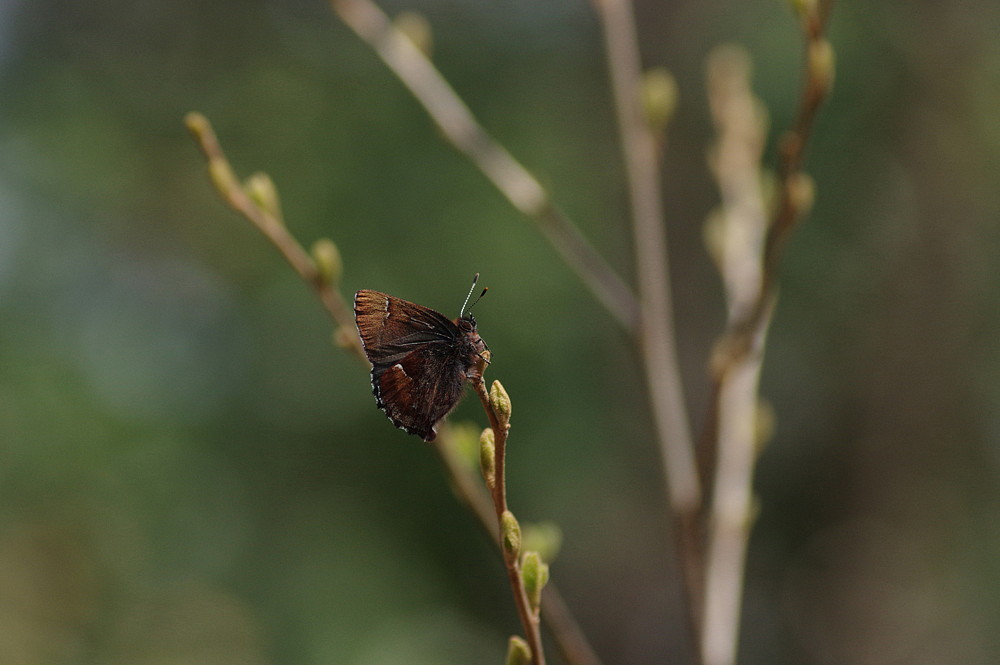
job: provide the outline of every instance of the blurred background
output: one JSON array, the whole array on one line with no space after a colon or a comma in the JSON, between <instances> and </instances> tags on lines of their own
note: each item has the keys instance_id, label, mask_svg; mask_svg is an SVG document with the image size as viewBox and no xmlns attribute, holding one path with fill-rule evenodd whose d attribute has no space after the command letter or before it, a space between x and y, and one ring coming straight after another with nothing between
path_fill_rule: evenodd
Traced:
<instances>
[{"instance_id":1,"label":"blurred background","mask_svg":"<svg viewBox=\"0 0 1000 665\"><path fill-rule=\"evenodd\" d=\"M0 662L10 665L499 664L517 622L500 562L470 516L454 500L431 448L395 429L375 410L365 369L330 343L331 325L313 297L263 239L216 198L182 118L191 109L207 114L240 174L267 170L280 189L289 226L304 244L329 235L344 255L343 293L375 288L456 315L474 271L491 290L476 314L515 409L509 463L510 503L521 519L557 522L565 541L551 571L606 664L681 662L687 647L677 577L636 349L540 236L438 134L406 90L320 0L174 2L0 0ZM806 167L819 184L815 210L789 246L761 390L776 411L776 432L757 469L760 512L749 551L741 663L988 665L1000 661L1000 315L996 287L1000 265L1000 5L990 0L923 2L837 3L830 28L838 69L833 97L820 116ZM387 12L418 11L433 25L434 60L488 129L531 169L622 275L632 276L626 197L598 25L588 2L417 0L383 4ZM665 153L665 186L680 349L694 424L706 408L705 360L724 319L721 287L701 241L704 217L718 201L704 158L712 136L704 89L704 58L716 44L741 42L755 60L755 87L770 109L774 134L791 123L800 78L801 42L785 2L640 1L637 8L645 63L669 67L679 81L680 103ZM476 399L466 399L452 419L482 424Z\"/></svg>"}]
</instances>

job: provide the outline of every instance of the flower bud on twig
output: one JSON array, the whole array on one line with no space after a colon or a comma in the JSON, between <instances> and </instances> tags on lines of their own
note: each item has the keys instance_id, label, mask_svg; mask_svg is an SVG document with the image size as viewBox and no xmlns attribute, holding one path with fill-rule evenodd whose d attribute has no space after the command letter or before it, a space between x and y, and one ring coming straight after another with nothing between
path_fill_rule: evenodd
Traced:
<instances>
[{"instance_id":1,"label":"flower bud on twig","mask_svg":"<svg viewBox=\"0 0 1000 665\"><path fill-rule=\"evenodd\" d=\"M519 557L521 546L521 535L519 523L513 513L508 510L502 514L500 522L501 529L502 545L505 556L508 560L515 560Z\"/></svg>"},{"instance_id":2,"label":"flower bud on twig","mask_svg":"<svg viewBox=\"0 0 1000 665\"><path fill-rule=\"evenodd\" d=\"M498 380L494 380L489 393L490 403L501 424L508 427L511 413L511 401L506 391Z\"/></svg>"},{"instance_id":3,"label":"flower bud on twig","mask_svg":"<svg viewBox=\"0 0 1000 665\"><path fill-rule=\"evenodd\" d=\"M507 656L506 655L505 665L530 665L532 659L529 646L525 640L518 636L511 636L509 640Z\"/></svg>"},{"instance_id":4,"label":"flower bud on twig","mask_svg":"<svg viewBox=\"0 0 1000 665\"><path fill-rule=\"evenodd\" d=\"M423 55L430 58L433 48L433 34L431 24L423 14L412 11L403 11L397 15L393 21L393 27L408 38Z\"/></svg>"},{"instance_id":5,"label":"flower bud on twig","mask_svg":"<svg viewBox=\"0 0 1000 665\"><path fill-rule=\"evenodd\" d=\"M335 285L339 282L343 268L341 256L336 244L328 238L320 238L314 242L310 251L318 272L318 277L322 284Z\"/></svg>"},{"instance_id":6,"label":"flower bud on twig","mask_svg":"<svg viewBox=\"0 0 1000 665\"><path fill-rule=\"evenodd\" d=\"M279 196L273 181L268 174L261 172L256 172L244 181L244 190L256 205L279 221L283 221Z\"/></svg>"},{"instance_id":7,"label":"flower bud on twig","mask_svg":"<svg viewBox=\"0 0 1000 665\"><path fill-rule=\"evenodd\" d=\"M832 86L835 74L835 52L829 41L823 38L819 38L810 42L808 49L807 66L811 96L821 97L826 95Z\"/></svg>"},{"instance_id":8,"label":"flower bud on twig","mask_svg":"<svg viewBox=\"0 0 1000 665\"><path fill-rule=\"evenodd\" d=\"M642 105L647 124L657 135L662 133L673 116L678 102L678 90L676 80L668 70L662 67L654 67L644 72L641 82Z\"/></svg>"},{"instance_id":9,"label":"flower bud on twig","mask_svg":"<svg viewBox=\"0 0 1000 665\"><path fill-rule=\"evenodd\" d=\"M213 158L209 160L208 167L210 177L213 184L219 194L228 202L233 203L233 197L232 193L240 188L237 178L230 165L226 160L218 158Z\"/></svg>"},{"instance_id":10,"label":"flower bud on twig","mask_svg":"<svg viewBox=\"0 0 1000 665\"><path fill-rule=\"evenodd\" d=\"M485 428L481 434L479 439L480 447L480 465L483 476L488 488L492 491L495 487L496 482L495 447L495 436L492 428Z\"/></svg>"},{"instance_id":11,"label":"flower bud on twig","mask_svg":"<svg viewBox=\"0 0 1000 665\"><path fill-rule=\"evenodd\" d=\"M541 558L537 551L529 551L524 554L522 565L522 575L526 594L530 605L533 611L538 612L540 605L542 591L549 579L549 566Z\"/></svg>"}]
</instances>

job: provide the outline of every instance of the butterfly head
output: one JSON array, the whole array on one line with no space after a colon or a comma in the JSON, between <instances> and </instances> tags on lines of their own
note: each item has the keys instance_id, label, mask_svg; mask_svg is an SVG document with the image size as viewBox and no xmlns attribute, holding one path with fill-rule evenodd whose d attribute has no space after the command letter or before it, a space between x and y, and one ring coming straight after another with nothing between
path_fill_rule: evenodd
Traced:
<instances>
[{"instance_id":1,"label":"butterfly head","mask_svg":"<svg viewBox=\"0 0 1000 665\"><path fill-rule=\"evenodd\" d=\"M476 331L477 327L477 323L475 317L470 313L468 313L456 320L456 324L462 333L468 333Z\"/></svg>"}]
</instances>

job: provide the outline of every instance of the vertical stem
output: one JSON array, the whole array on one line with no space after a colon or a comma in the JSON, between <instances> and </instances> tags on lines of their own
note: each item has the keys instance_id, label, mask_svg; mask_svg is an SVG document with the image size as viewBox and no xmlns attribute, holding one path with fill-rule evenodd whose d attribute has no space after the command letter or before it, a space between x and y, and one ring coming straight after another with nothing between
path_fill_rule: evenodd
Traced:
<instances>
[{"instance_id":1,"label":"vertical stem","mask_svg":"<svg viewBox=\"0 0 1000 665\"><path fill-rule=\"evenodd\" d=\"M699 642L701 610L701 568L700 517L702 494L676 353L676 345L659 165L662 142L658 142L645 119L641 105L641 61L632 6L629 0L594 0L602 21L611 80L629 190L641 312L639 338L652 413L657 432L674 531L683 577L689 621L695 644Z\"/></svg>"},{"instance_id":2,"label":"vertical stem","mask_svg":"<svg viewBox=\"0 0 1000 665\"><path fill-rule=\"evenodd\" d=\"M517 556L510 556L503 546L503 533L500 538L509 582L528 645L532 654L533 665L545 665L545 660L540 631L540 622L538 613L532 609L528 600L520 570L520 563ZM483 379L472 380L473 387L480 399L494 433L495 453L495 480L492 492L498 526L502 529L501 523L502 517L507 510L505 467L505 455L509 426L499 419L491 403Z\"/></svg>"},{"instance_id":3,"label":"vertical stem","mask_svg":"<svg viewBox=\"0 0 1000 665\"><path fill-rule=\"evenodd\" d=\"M763 357L763 345L770 317L764 318L751 354L729 369L719 388L718 415L718 454L713 487L709 536L705 566L704 611L701 651L705 665L732 665L736 663L747 548L753 519L753 494L752 483L756 454L756 429L759 379Z\"/></svg>"},{"instance_id":4,"label":"vertical stem","mask_svg":"<svg viewBox=\"0 0 1000 665\"><path fill-rule=\"evenodd\" d=\"M646 122L641 109L641 65L632 7L628 0L595 0L603 21L606 46L627 176L632 214L640 302L641 308L640 337L654 416L660 439L673 508L683 510L690 509L700 504L700 490L694 462L693 447L676 355L666 236L661 198L657 141Z\"/></svg>"},{"instance_id":5,"label":"vertical stem","mask_svg":"<svg viewBox=\"0 0 1000 665\"><path fill-rule=\"evenodd\" d=\"M756 105L749 86L749 64L739 57L714 58L709 70L710 101L719 134L715 173L722 192L725 223L718 259L726 288L729 311L728 327L713 361L717 395L716 412L718 441L706 558L704 619L701 649L706 665L733 665L737 659L740 618L746 556L752 519L752 482L756 459L756 415L760 372L764 348L776 299L777 272L785 243L811 203L812 185L801 171L806 147L818 110L827 97L833 77L833 49L823 36L829 4L816 3L798 5L806 49L805 77L796 122L779 145L779 200L772 217L766 220L759 183L759 161L764 129L752 108Z\"/></svg>"}]
</instances>

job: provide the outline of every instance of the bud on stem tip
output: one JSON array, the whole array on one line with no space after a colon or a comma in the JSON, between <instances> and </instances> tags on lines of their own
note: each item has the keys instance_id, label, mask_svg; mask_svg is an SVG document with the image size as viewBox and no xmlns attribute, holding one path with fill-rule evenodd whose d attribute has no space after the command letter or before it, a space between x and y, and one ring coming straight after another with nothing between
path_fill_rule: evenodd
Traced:
<instances>
[{"instance_id":1,"label":"bud on stem tip","mask_svg":"<svg viewBox=\"0 0 1000 665\"><path fill-rule=\"evenodd\" d=\"M511 404L510 399L506 391L500 382L496 380L492 384L489 393L490 403L502 425L507 426L509 423L511 412Z\"/></svg>"}]
</instances>

